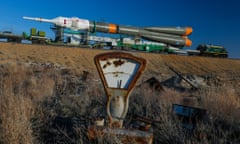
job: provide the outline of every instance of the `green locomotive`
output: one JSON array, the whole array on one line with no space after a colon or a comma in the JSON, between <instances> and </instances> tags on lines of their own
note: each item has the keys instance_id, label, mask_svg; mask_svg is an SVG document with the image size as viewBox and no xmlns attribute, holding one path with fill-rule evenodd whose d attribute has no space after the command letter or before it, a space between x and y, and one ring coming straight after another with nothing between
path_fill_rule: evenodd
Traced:
<instances>
[{"instance_id":1,"label":"green locomotive","mask_svg":"<svg viewBox=\"0 0 240 144\"><path fill-rule=\"evenodd\" d=\"M225 47L221 46L213 45L211 45L202 44L198 46L197 49L199 51L200 51L199 55L202 56L217 57L221 57L226 58L228 57L228 53Z\"/></svg>"}]
</instances>

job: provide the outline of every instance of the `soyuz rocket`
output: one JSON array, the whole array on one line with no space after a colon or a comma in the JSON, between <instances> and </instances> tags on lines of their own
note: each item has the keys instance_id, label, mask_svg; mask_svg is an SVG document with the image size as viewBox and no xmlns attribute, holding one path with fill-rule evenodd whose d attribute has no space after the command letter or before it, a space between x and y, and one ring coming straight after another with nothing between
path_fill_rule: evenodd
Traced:
<instances>
[{"instance_id":1,"label":"soyuz rocket","mask_svg":"<svg viewBox=\"0 0 240 144\"><path fill-rule=\"evenodd\" d=\"M86 19L82 19L75 17L57 17L53 19L34 18L30 17L23 17L23 19L32 20L42 22L47 22L52 23L58 26L71 29L74 30L85 30L93 33L95 32L99 32L117 34L122 34L140 37L146 40L147 40L164 43L178 47L191 46L192 42L191 40L186 37L192 33L192 28L190 27L137 27L120 25L109 23L98 22L94 21L90 21Z\"/></svg>"}]
</instances>

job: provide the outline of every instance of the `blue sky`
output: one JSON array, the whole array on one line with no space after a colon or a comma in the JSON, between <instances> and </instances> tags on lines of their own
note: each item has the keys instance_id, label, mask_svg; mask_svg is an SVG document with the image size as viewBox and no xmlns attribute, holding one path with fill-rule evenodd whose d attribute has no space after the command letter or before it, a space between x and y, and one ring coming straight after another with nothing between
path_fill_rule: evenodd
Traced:
<instances>
[{"instance_id":1,"label":"blue sky","mask_svg":"<svg viewBox=\"0 0 240 144\"><path fill-rule=\"evenodd\" d=\"M21 18L24 16L48 18L50 19L59 16L71 17L75 16L81 18L92 20L108 22L124 25L141 26L189 26L193 27L193 32L189 37L193 43L192 47L189 48L194 50L196 46L203 43L210 44L222 45L228 49L231 58L240 58L240 1L238 0L123 0L119 1L115 0L67 0L69 1L61 0L33 0L17 0L13 1L7 0L1 0L0 9L0 30L11 30L19 34L24 31L29 32L30 28L35 27L40 30L46 31L48 36L52 36L53 32L49 28L52 24L28 21Z\"/></svg>"}]
</instances>

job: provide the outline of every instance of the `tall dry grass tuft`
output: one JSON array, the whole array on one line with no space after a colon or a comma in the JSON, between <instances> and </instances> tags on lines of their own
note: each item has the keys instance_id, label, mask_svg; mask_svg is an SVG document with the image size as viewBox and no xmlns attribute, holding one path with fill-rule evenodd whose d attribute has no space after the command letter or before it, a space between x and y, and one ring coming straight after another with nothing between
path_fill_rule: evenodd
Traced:
<instances>
[{"instance_id":1,"label":"tall dry grass tuft","mask_svg":"<svg viewBox=\"0 0 240 144\"><path fill-rule=\"evenodd\" d=\"M160 119L161 115L165 115L169 114L170 111L171 113L172 104L175 103L179 102L183 94L178 92L174 90L165 88L165 90L161 92L152 90L148 88L144 89L145 88L136 88L130 97L129 105L129 113L136 114L146 117L158 119Z\"/></svg>"},{"instance_id":2,"label":"tall dry grass tuft","mask_svg":"<svg viewBox=\"0 0 240 144\"><path fill-rule=\"evenodd\" d=\"M0 137L1 141L5 144L10 143L15 144L24 143L29 144L33 143L31 124L30 120L32 116L33 110L33 105L31 99L25 97L20 95L7 94L5 95L1 95L0 110L1 125L0 126Z\"/></svg>"},{"instance_id":3,"label":"tall dry grass tuft","mask_svg":"<svg viewBox=\"0 0 240 144\"><path fill-rule=\"evenodd\" d=\"M47 97L51 96L53 93L54 81L50 79L43 75L36 76L31 67L25 65L15 64L11 64L1 65L0 70L0 130L0 143L7 144L9 143L14 144L28 144L35 143L35 139L32 134L32 124L31 120L35 112L36 113L35 109L39 101L41 101Z\"/></svg>"},{"instance_id":4,"label":"tall dry grass tuft","mask_svg":"<svg viewBox=\"0 0 240 144\"><path fill-rule=\"evenodd\" d=\"M239 143L240 141L240 98L237 91L235 91L235 89L230 86L224 86L226 87L220 86L222 87L217 87L209 89L202 90L199 94L201 97L202 104L205 109L207 109L209 119L208 124L209 125L203 125L202 128L205 132L208 137L209 144L210 143Z\"/></svg>"},{"instance_id":5,"label":"tall dry grass tuft","mask_svg":"<svg viewBox=\"0 0 240 144\"><path fill-rule=\"evenodd\" d=\"M216 87L214 90L214 88L206 90L201 91L201 96L203 107L204 107L208 110L209 114L212 118L220 118L223 120L231 122L236 121L240 122L239 119L239 115L240 115L239 111L240 107L240 97L232 87Z\"/></svg>"}]
</instances>

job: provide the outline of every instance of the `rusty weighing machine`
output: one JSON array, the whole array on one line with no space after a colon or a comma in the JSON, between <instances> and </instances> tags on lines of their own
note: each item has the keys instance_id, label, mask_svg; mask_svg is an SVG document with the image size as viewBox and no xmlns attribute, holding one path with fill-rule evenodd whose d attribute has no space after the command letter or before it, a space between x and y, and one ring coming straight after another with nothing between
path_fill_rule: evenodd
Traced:
<instances>
[{"instance_id":1,"label":"rusty weighing machine","mask_svg":"<svg viewBox=\"0 0 240 144\"><path fill-rule=\"evenodd\" d=\"M123 128L123 122L128 111L129 103L129 96L146 65L146 60L142 58L136 57L129 53L117 52L108 52L110 53L105 53L95 56L94 60L101 79L107 96L107 101L106 105L107 111L108 121L106 125L98 126L90 126L88 129L88 136L90 140L93 139L104 138L104 136L108 136L117 138L120 143L130 143L147 144L151 144L153 140L153 136L152 132L135 129L131 129Z\"/></svg>"}]
</instances>

